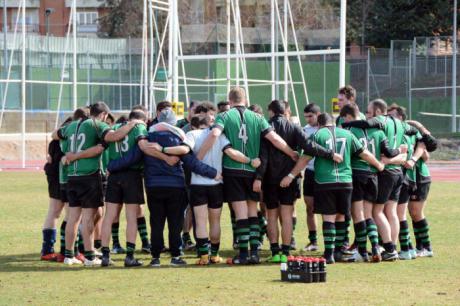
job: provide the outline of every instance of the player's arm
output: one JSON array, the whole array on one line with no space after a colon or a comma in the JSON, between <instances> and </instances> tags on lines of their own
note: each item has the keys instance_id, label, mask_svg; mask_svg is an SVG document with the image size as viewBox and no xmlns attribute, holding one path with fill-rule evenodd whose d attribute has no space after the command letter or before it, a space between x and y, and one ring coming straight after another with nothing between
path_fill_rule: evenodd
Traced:
<instances>
[{"instance_id":1,"label":"player's arm","mask_svg":"<svg viewBox=\"0 0 460 306\"><path fill-rule=\"evenodd\" d=\"M137 144L127 152L121 157L115 160L111 160L108 164L107 166L107 170L111 173L115 173L115 172L127 169L131 166L140 162L144 156L143 152L139 149L141 148Z\"/></svg>"},{"instance_id":2,"label":"player's arm","mask_svg":"<svg viewBox=\"0 0 460 306\"><path fill-rule=\"evenodd\" d=\"M281 151L295 161L298 160L298 154L291 148L290 147L277 133L272 130L270 131L264 135L265 138L272 143L274 147Z\"/></svg>"},{"instance_id":3,"label":"player's arm","mask_svg":"<svg viewBox=\"0 0 460 306\"><path fill-rule=\"evenodd\" d=\"M76 160L90 158L98 156L103 152L105 148L102 144L98 144L85 150L78 152L75 153L71 152L66 153L66 159L68 162L72 162Z\"/></svg>"},{"instance_id":4,"label":"player's arm","mask_svg":"<svg viewBox=\"0 0 460 306\"><path fill-rule=\"evenodd\" d=\"M316 156L328 159L333 160L338 163L340 163L344 160L340 154L336 154L333 150L324 148L313 141L311 137L308 137L304 131L300 127L296 127L295 132L296 130L296 141L299 147L303 149L305 155L312 156Z\"/></svg>"},{"instance_id":5,"label":"player's arm","mask_svg":"<svg viewBox=\"0 0 460 306\"><path fill-rule=\"evenodd\" d=\"M358 120L347 122L342 123L342 127L345 128L350 127L354 127L364 129L368 129L372 128L383 129L384 127L382 123L378 119L374 117L367 120Z\"/></svg>"},{"instance_id":6,"label":"player's arm","mask_svg":"<svg viewBox=\"0 0 460 306\"><path fill-rule=\"evenodd\" d=\"M426 150L425 150L421 157L424 162L427 162L430 158L430 153Z\"/></svg>"},{"instance_id":7,"label":"player's arm","mask_svg":"<svg viewBox=\"0 0 460 306\"><path fill-rule=\"evenodd\" d=\"M230 145L225 148L224 148L223 152L233 160L244 164L251 164L252 167L257 168L260 166L260 159L258 158L252 159L248 157L241 152L233 148Z\"/></svg>"},{"instance_id":8,"label":"player's arm","mask_svg":"<svg viewBox=\"0 0 460 306\"><path fill-rule=\"evenodd\" d=\"M399 149L394 149L390 148L388 141L388 140L386 137L382 139L380 143L380 147L381 151L385 157L390 158L391 158L395 157L401 153Z\"/></svg>"},{"instance_id":9,"label":"player's arm","mask_svg":"<svg viewBox=\"0 0 460 306\"><path fill-rule=\"evenodd\" d=\"M418 141L420 142L417 142L415 151L411 158L405 162L404 167L410 169L412 169L415 165L417 162L422 156L426 150L426 147L423 141Z\"/></svg>"},{"instance_id":10,"label":"player's arm","mask_svg":"<svg viewBox=\"0 0 460 306\"><path fill-rule=\"evenodd\" d=\"M143 139L139 140L138 145L141 151L145 154L152 157L165 161L168 165L172 166L176 164L179 160L180 159L176 156L171 156L161 152L151 146L147 139Z\"/></svg>"},{"instance_id":11,"label":"player's arm","mask_svg":"<svg viewBox=\"0 0 460 306\"><path fill-rule=\"evenodd\" d=\"M138 124L146 124L141 120L130 120L129 122L118 129L116 130L109 129L105 134L103 138L105 142L116 142L121 140Z\"/></svg>"},{"instance_id":12,"label":"player's arm","mask_svg":"<svg viewBox=\"0 0 460 306\"><path fill-rule=\"evenodd\" d=\"M211 132L203 143L199 151L196 155L197 159L202 160L207 153L212 147L218 139L219 137L222 133L222 129L223 129L220 125L216 125L216 127L212 128Z\"/></svg>"},{"instance_id":13,"label":"player's arm","mask_svg":"<svg viewBox=\"0 0 460 306\"><path fill-rule=\"evenodd\" d=\"M431 135L430 131L423 126L420 122L412 120L408 120L407 123L412 126L416 128L422 135L422 140L424 143L428 152L432 152L436 150L438 144L436 138Z\"/></svg>"},{"instance_id":14,"label":"player's arm","mask_svg":"<svg viewBox=\"0 0 460 306\"><path fill-rule=\"evenodd\" d=\"M159 152L170 155L184 155L189 153L191 148L186 145L182 145L169 147L162 147L160 144L156 143L147 143L144 147L149 149L151 148Z\"/></svg>"},{"instance_id":15,"label":"player's arm","mask_svg":"<svg viewBox=\"0 0 460 306\"><path fill-rule=\"evenodd\" d=\"M292 182L300 173L306 167L308 163L312 158L311 156L306 155L302 155L296 163L294 167L287 176L284 177L280 183L280 186L284 188L288 187Z\"/></svg>"},{"instance_id":16,"label":"player's arm","mask_svg":"<svg viewBox=\"0 0 460 306\"><path fill-rule=\"evenodd\" d=\"M398 165L402 165L406 162L407 158L407 154L405 153L401 154L399 154L394 157L390 158L388 158L384 156L381 160L385 165L389 164Z\"/></svg>"},{"instance_id":17,"label":"player's arm","mask_svg":"<svg viewBox=\"0 0 460 306\"><path fill-rule=\"evenodd\" d=\"M188 153L188 154L181 156L181 159L184 164L183 165L191 171L199 175L209 178L217 180L221 179L221 174L217 172L218 171L214 168L204 163L200 160L193 154L192 153Z\"/></svg>"},{"instance_id":18,"label":"player's arm","mask_svg":"<svg viewBox=\"0 0 460 306\"><path fill-rule=\"evenodd\" d=\"M361 153L359 153L359 157L367 162L372 166L376 168L379 172L384 170L384 164L377 160L372 153L370 153L367 149L363 149Z\"/></svg>"}]
</instances>

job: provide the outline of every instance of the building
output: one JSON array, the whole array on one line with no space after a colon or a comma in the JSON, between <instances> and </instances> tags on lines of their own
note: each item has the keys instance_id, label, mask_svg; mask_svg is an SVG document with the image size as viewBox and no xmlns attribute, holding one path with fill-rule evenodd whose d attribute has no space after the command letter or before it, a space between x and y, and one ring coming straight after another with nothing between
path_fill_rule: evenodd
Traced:
<instances>
[{"instance_id":1,"label":"building","mask_svg":"<svg viewBox=\"0 0 460 306\"><path fill-rule=\"evenodd\" d=\"M72 0L26 0L26 25L28 33L35 33L39 35L47 35L59 37L65 36L69 25L69 17L71 10ZM77 30L79 36L96 36L98 29L98 18L106 9L102 7L104 0L76 0L77 10L77 21L78 25ZM6 1L0 1L0 21L2 32L4 28L3 13L5 4L7 9L7 18L6 27L8 32L13 32L15 26L19 11L20 0L8 0ZM19 27L23 18L19 15Z\"/></svg>"}]
</instances>

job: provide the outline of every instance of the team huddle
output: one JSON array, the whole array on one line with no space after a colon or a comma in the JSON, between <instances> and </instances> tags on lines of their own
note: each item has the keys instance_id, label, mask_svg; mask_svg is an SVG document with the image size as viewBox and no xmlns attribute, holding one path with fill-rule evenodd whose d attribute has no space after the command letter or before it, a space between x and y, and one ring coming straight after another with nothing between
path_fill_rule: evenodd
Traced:
<instances>
[{"instance_id":1,"label":"team huddle","mask_svg":"<svg viewBox=\"0 0 460 306\"><path fill-rule=\"evenodd\" d=\"M421 123L406 119L405 109L395 104L389 106L381 99L370 102L364 116L355 103L356 92L352 86L345 86L338 91L340 113L336 120L313 103L304 106L304 115L307 125L303 128L292 119L288 101L275 100L268 104L269 121L265 119L261 108L254 104L247 108L246 93L242 88L232 88L228 95L228 102L221 102L216 106L209 102L191 102L187 118L177 121L171 102L158 102L155 119L150 119L148 110L138 104L126 115L115 120L105 102L98 102L86 108L77 109L52 135L45 171L47 175L50 207L43 229L42 260L53 260L69 265L80 264L106 267L114 264L110 254L125 254L124 267L134 267L144 265L134 255L138 231L142 242L141 250L152 255L150 266L160 267L160 254L166 251L171 252L171 265L182 266L187 264L183 257L184 251L196 249L198 266L224 262L219 253L221 238L221 215L224 202L229 204L232 219L234 257L227 260L228 264L241 265L261 263L260 250L265 234L270 244L271 255L266 261L273 263L285 263L296 244L293 234L297 223L295 204L300 197L302 188L307 212L308 244L303 250L308 252L319 251L316 214L322 215L323 255L329 265L335 262L372 262L404 260L433 256L424 208L431 183L427 162L430 152L436 150L437 141ZM122 247L119 238L119 218L124 204L126 217L126 248ZM56 225L63 208L66 212L60 228L60 251L55 253ZM412 222L416 243L413 247L406 213L408 209ZM149 210L150 240L144 215L145 193ZM350 244L349 229L353 221L355 241ZM163 236L166 220L168 225L168 248ZM369 238L371 249L366 248ZM197 245L192 242L191 231Z\"/></svg>"}]
</instances>

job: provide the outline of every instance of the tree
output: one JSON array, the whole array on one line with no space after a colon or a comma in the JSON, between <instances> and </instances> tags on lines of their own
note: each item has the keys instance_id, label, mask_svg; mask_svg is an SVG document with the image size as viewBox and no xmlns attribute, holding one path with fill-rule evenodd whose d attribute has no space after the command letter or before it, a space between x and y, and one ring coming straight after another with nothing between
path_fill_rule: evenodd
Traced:
<instances>
[{"instance_id":1,"label":"tree","mask_svg":"<svg viewBox=\"0 0 460 306\"><path fill-rule=\"evenodd\" d=\"M107 9L107 14L103 15L99 20L100 27L99 30L100 34L110 37L116 38L119 37L142 37L143 7L143 0L108 0L101 6Z\"/></svg>"}]
</instances>

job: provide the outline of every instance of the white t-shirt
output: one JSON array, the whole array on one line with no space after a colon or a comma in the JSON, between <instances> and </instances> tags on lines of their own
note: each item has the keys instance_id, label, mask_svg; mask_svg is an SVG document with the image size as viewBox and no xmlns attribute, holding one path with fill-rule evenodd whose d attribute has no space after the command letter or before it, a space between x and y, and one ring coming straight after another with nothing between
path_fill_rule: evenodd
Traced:
<instances>
[{"instance_id":1,"label":"white t-shirt","mask_svg":"<svg viewBox=\"0 0 460 306\"><path fill-rule=\"evenodd\" d=\"M318 126L314 126L306 125L303 129L303 130L309 138L312 134L314 134L318 130ZM312 158L307 165L306 169L311 170L309 171L314 171L314 158Z\"/></svg>"},{"instance_id":2,"label":"white t-shirt","mask_svg":"<svg viewBox=\"0 0 460 306\"><path fill-rule=\"evenodd\" d=\"M230 142L224 134L221 134L218 139L207 153L203 159L202 162L216 169L218 173L222 173L222 169L223 149L230 146ZM192 149L195 154L199 151L204 142L207 138L211 131L211 129L202 129L194 130L187 132L185 138L184 143ZM222 180L219 181L201 176L192 172L191 185L216 185L222 183Z\"/></svg>"}]
</instances>

